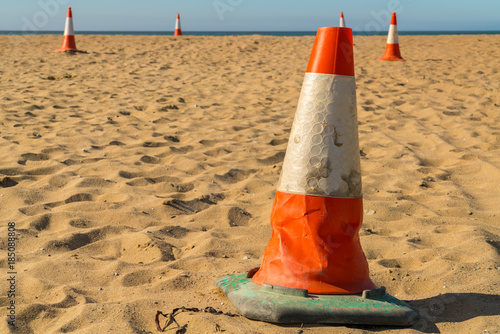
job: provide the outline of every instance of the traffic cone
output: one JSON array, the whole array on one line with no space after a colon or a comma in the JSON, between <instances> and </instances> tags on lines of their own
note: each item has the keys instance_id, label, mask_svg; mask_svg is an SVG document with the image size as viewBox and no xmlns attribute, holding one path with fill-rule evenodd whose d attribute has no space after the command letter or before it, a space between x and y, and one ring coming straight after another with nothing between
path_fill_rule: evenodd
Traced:
<instances>
[{"instance_id":1,"label":"traffic cone","mask_svg":"<svg viewBox=\"0 0 500 334\"><path fill-rule=\"evenodd\" d=\"M175 29L174 36L181 36L182 34L180 21L180 17L179 12L177 15Z\"/></svg>"},{"instance_id":2,"label":"traffic cone","mask_svg":"<svg viewBox=\"0 0 500 334\"><path fill-rule=\"evenodd\" d=\"M369 278L368 264L360 245L358 234L362 221L361 172L358 138L354 68L351 29L322 28L317 35L305 77L276 195L271 218L273 234L265 251L261 268L253 278L255 282L305 289L314 294L353 294L376 288Z\"/></svg>"},{"instance_id":3,"label":"traffic cone","mask_svg":"<svg viewBox=\"0 0 500 334\"><path fill-rule=\"evenodd\" d=\"M360 159L358 138L352 33L351 28L339 27L319 28L305 76L276 194L271 215L272 236L265 250L261 267L243 274L229 275L216 280L215 285L221 288L239 312L250 319L276 323L334 323L400 325L409 325L418 319L418 315L412 308L384 292L385 288L376 289L369 277L368 264L360 244L358 232L363 218Z\"/></svg>"},{"instance_id":4,"label":"traffic cone","mask_svg":"<svg viewBox=\"0 0 500 334\"><path fill-rule=\"evenodd\" d=\"M61 48L53 51L54 52L79 52L84 53L85 51L78 50L76 47L76 43L75 41L73 23L71 6L68 9L66 21L65 25L64 36L62 46Z\"/></svg>"},{"instance_id":5,"label":"traffic cone","mask_svg":"<svg viewBox=\"0 0 500 334\"><path fill-rule=\"evenodd\" d=\"M388 36L385 53L383 57L378 58L378 60L397 61L404 61L400 53L398 34L396 14L394 11L392 14L391 21L389 29Z\"/></svg>"},{"instance_id":6,"label":"traffic cone","mask_svg":"<svg viewBox=\"0 0 500 334\"><path fill-rule=\"evenodd\" d=\"M340 15L340 20L339 27L346 27L343 13L342 11Z\"/></svg>"}]
</instances>

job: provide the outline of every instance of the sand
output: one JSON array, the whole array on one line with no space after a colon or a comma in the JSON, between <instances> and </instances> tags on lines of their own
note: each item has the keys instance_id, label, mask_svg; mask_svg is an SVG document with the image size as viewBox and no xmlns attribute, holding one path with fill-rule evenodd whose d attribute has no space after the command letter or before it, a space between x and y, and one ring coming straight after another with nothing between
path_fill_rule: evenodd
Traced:
<instances>
[{"instance_id":1,"label":"sand","mask_svg":"<svg viewBox=\"0 0 500 334\"><path fill-rule=\"evenodd\" d=\"M211 284L218 277L258 267L271 232L269 217L302 82L314 37L229 37L107 36L76 35L77 46L88 54L52 54L62 43L62 36L5 36L0 36L0 203L1 267L0 304L3 311L0 332L7 333L6 312L12 298L8 298L7 234L10 221L17 231L15 277L16 333L156 333L154 318L157 310L167 313L176 307L203 308L210 306L219 311L237 313L223 293ZM500 104L500 35L474 35L466 36L399 36L404 63L376 61L384 53L386 37L354 37L362 175L365 218L360 234L373 282L419 310L423 320L407 329L369 326L302 326L303 333L498 333L500 329ZM301 325L281 326L235 317L199 312L183 312L175 319L191 333L298 333Z\"/></svg>"}]
</instances>

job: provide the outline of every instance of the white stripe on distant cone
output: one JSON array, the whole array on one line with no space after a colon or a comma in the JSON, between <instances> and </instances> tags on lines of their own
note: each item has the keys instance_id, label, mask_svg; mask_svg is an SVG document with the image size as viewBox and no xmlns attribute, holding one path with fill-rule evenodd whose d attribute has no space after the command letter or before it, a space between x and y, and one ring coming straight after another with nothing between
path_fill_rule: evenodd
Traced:
<instances>
[{"instance_id":1,"label":"white stripe on distant cone","mask_svg":"<svg viewBox=\"0 0 500 334\"><path fill-rule=\"evenodd\" d=\"M74 32L73 21L72 17L67 17L66 20L65 26L64 35L74 35Z\"/></svg>"},{"instance_id":2,"label":"white stripe on distant cone","mask_svg":"<svg viewBox=\"0 0 500 334\"><path fill-rule=\"evenodd\" d=\"M176 22L175 29L177 30L181 30L181 28L180 19L178 18L177 17Z\"/></svg>"},{"instance_id":3,"label":"white stripe on distant cone","mask_svg":"<svg viewBox=\"0 0 500 334\"><path fill-rule=\"evenodd\" d=\"M389 28L387 43L388 44L399 44L398 33L397 25L393 24L391 24Z\"/></svg>"}]
</instances>

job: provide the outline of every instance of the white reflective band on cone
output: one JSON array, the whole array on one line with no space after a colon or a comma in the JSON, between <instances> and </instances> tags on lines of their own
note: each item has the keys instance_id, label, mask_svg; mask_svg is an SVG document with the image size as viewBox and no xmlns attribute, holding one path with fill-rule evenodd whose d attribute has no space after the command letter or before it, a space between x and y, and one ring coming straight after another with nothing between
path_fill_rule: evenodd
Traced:
<instances>
[{"instance_id":1,"label":"white reflective band on cone","mask_svg":"<svg viewBox=\"0 0 500 334\"><path fill-rule=\"evenodd\" d=\"M177 18L175 28L176 30L180 30L181 29L180 20L178 19Z\"/></svg>"},{"instance_id":2,"label":"white reflective band on cone","mask_svg":"<svg viewBox=\"0 0 500 334\"><path fill-rule=\"evenodd\" d=\"M277 190L283 192L340 198L361 198L361 175L356 102L356 93L355 78L351 76L311 73L306 73L304 80L290 137Z\"/></svg>"},{"instance_id":3,"label":"white reflective band on cone","mask_svg":"<svg viewBox=\"0 0 500 334\"><path fill-rule=\"evenodd\" d=\"M397 26L391 24L389 30L388 35L387 44L399 44Z\"/></svg>"},{"instance_id":4,"label":"white reflective band on cone","mask_svg":"<svg viewBox=\"0 0 500 334\"><path fill-rule=\"evenodd\" d=\"M66 20L65 26L64 35L68 35L69 36L74 35L74 31L72 19L71 17L67 17Z\"/></svg>"}]
</instances>

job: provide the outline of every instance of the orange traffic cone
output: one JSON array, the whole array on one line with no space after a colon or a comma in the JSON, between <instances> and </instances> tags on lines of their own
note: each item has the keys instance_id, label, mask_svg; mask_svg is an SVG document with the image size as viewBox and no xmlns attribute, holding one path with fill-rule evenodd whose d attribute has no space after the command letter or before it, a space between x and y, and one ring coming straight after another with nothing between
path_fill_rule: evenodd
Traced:
<instances>
[{"instance_id":1,"label":"orange traffic cone","mask_svg":"<svg viewBox=\"0 0 500 334\"><path fill-rule=\"evenodd\" d=\"M177 15L175 29L174 36L181 36L182 34L180 21L180 17L179 12Z\"/></svg>"},{"instance_id":2,"label":"orange traffic cone","mask_svg":"<svg viewBox=\"0 0 500 334\"><path fill-rule=\"evenodd\" d=\"M264 254L261 269L253 276L254 282L305 289L310 293L321 294L355 294L375 287L369 278L368 264L360 244L358 233L361 226L363 214L361 188L361 175L357 125L356 94L352 45L352 30L348 28L330 28L319 29L306 73L275 199L271 219L273 234Z\"/></svg>"},{"instance_id":3,"label":"orange traffic cone","mask_svg":"<svg viewBox=\"0 0 500 334\"><path fill-rule=\"evenodd\" d=\"M340 20L339 27L346 27L343 13L342 11L340 15Z\"/></svg>"},{"instance_id":4,"label":"orange traffic cone","mask_svg":"<svg viewBox=\"0 0 500 334\"><path fill-rule=\"evenodd\" d=\"M404 61L400 53L398 34L397 25L396 13L394 11L392 14L391 22L388 34L386 49L383 57L378 58L378 60L397 61Z\"/></svg>"},{"instance_id":5,"label":"orange traffic cone","mask_svg":"<svg viewBox=\"0 0 500 334\"><path fill-rule=\"evenodd\" d=\"M81 52L83 53L84 51L79 50L76 48L76 44L74 34L73 22L72 15L72 11L70 6L68 9L66 21L65 26L63 43L61 48L53 51L54 52Z\"/></svg>"},{"instance_id":6,"label":"orange traffic cone","mask_svg":"<svg viewBox=\"0 0 500 334\"><path fill-rule=\"evenodd\" d=\"M271 215L272 236L265 250L261 266L246 273L225 276L217 279L214 284L222 289L239 313L251 319L275 323L330 323L396 325L407 326L418 320L418 313L409 306L386 293L383 287L377 289L370 279L367 261L361 247L358 233L362 223L363 216L360 159L358 138L352 30L344 27L324 27L318 31L303 83Z\"/></svg>"}]
</instances>

